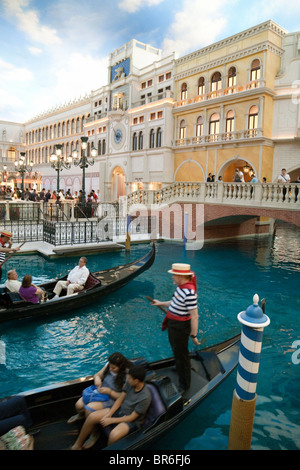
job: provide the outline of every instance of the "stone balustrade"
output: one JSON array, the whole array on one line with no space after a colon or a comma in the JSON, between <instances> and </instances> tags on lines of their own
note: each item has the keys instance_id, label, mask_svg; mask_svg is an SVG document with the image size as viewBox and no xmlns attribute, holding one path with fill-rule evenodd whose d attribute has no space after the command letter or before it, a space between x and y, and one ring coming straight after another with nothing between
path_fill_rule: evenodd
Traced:
<instances>
[{"instance_id":1,"label":"stone balustrade","mask_svg":"<svg viewBox=\"0 0 300 470\"><path fill-rule=\"evenodd\" d=\"M178 182L167 186L159 190L138 190L132 193L127 196L128 208L141 204L149 208L153 205L160 204L171 204L176 202L187 203L224 204L229 205L278 209L300 210L300 193L298 196L298 191L299 185L295 183L288 184L280 183L248 183L214 182Z\"/></svg>"}]
</instances>

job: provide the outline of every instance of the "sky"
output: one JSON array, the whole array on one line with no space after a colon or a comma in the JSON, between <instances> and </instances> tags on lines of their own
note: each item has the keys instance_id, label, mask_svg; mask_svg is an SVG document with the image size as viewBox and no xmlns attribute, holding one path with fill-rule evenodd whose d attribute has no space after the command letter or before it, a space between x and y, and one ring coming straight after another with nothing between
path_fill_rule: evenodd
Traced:
<instances>
[{"instance_id":1,"label":"sky","mask_svg":"<svg viewBox=\"0 0 300 470\"><path fill-rule=\"evenodd\" d=\"M161 49L167 53L175 51L179 57L218 41L263 22L271 19L290 32L300 31L300 0L291 0L284 2L277 0L267 1L255 0L153 0L0 0L0 120L23 123L52 108L84 96L108 83L108 74L107 67L109 54L133 38Z\"/></svg>"}]
</instances>

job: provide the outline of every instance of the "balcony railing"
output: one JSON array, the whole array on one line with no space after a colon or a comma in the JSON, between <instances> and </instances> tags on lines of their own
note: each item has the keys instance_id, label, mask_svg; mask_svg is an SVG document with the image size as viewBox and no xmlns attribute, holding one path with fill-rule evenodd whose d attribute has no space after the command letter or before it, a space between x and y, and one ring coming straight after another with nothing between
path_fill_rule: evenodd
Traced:
<instances>
[{"instance_id":1,"label":"balcony railing","mask_svg":"<svg viewBox=\"0 0 300 470\"><path fill-rule=\"evenodd\" d=\"M172 147L184 147L198 145L205 145L208 143L223 142L230 142L238 140L250 139L257 138L261 138L263 135L263 130L257 128L255 129L250 129L228 132L221 133L217 134L209 134L201 136L196 136L187 138L177 139L172 141Z\"/></svg>"},{"instance_id":2,"label":"balcony railing","mask_svg":"<svg viewBox=\"0 0 300 470\"><path fill-rule=\"evenodd\" d=\"M175 104L175 108L190 105L209 100L230 95L232 94L250 90L255 88L259 88L265 85L265 80L254 80L242 85L237 85L228 87L213 91L208 92L201 95L198 95L192 98L182 99L184 100L178 100Z\"/></svg>"}]
</instances>

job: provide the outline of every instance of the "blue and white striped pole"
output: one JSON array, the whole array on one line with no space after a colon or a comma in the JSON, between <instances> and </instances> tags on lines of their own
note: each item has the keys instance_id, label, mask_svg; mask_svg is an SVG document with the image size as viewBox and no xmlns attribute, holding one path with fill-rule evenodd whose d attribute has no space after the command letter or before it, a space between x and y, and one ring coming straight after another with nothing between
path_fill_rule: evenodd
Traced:
<instances>
[{"instance_id":1,"label":"blue and white striped pole","mask_svg":"<svg viewBox=\"0 0 300 470\"><path fill-rule=\"evenodd\" d=\"M252 434L256 402L256 391L262 341L264 328L269 325L270 321L269 317L263 313L262 309L258 305L259 298L256 293L253 298L253 305L249 306L246 311L243 311L238 314L238 319L242 325L241 342L237 375L236 386L233 396L228 450L249 450L251 445Z\"/></svg>"}]
</instances>

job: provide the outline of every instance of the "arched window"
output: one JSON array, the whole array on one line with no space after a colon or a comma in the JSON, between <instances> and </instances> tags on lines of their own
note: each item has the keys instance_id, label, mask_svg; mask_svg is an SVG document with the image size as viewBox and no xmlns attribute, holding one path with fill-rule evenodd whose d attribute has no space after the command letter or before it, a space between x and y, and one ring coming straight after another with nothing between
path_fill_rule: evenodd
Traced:
<instances>
[{"instance_id":1,"label":"arched window","mask_svg":"<svg viewBox=\"0 0 300 470\"><path fill-rule=\"evenodd\" d=\"M183 100L187 99L187 84L185 83L183 83L181 87L181 100Z\"/></svg>"},{"instance_id":2,"label":"arched window","mask_svg":"<svg viewBox=\"0 0 300 470\"><path fill-rule=\"evenodd\" d=\"M198 95L203 95L205 92L205 81L204 77L200 77L198 81Z\"/></svg>"},{"instance_id":3,"label":"arched window","mask_svg":"<svg viewBox=\"0 0 300 470\"><path fill-rule=\"evenodd\" d=\"M102 141L102 155L105 155L106 153L106 141L104 138Z\"/></svg>"},{"instance_id":4,"label":"arched window","mask_svg":"<svg viewBox=\"0 0 300 470\"><path fill-rule=\"evenodd\" d=\"M251 68L250 77L250 81L255 81L260 80L261 74L261 69L260 60L258 59L256 59L252 61Z\"/></svg>"},{"instance_id":5,"label":"arched window","mask_svg":"<svg viewBox=\"0 0 300 470\"><path fill-rule=\"evenodd\" d=\"M186 137L186 124L185 120L181 120L179 128L179 139L185 139Z\"/></svg>"},{"instance_id":6,"label":"arched window","mask_svg":"<svg viewBox=\"0 0 300 470\"><path fill-rule=\"evenodd\" d=\"M215 72L212 77L211 82L211 89L212 93L214 91L220 90L222 87L222 80L221 73L219 72Z\"/></svg>"},{"instance_id":7,"label":"arched window","mask_svg":"<svg viewBox=\"0 0 300 470\"><path fill-rule=\"evenodd\" d=\"M228 87L232 87L236 85L236 69L235 67L231 67L228 72Z\"/></svg>"},{"instance_id":8,"label":"arched window","mask_svg":"<svg viewBox=\"0 0 300 470\"><path fill-rule=\"evenodd\" d=\"M139 150L143 149L143 133L141 130L139 133L138 142L138 146Z\"/></svg>"},{"instance_id":9,"label":"arched window","mask_svg":"<svg viewBox=\"0 0 300 470\"><path fill-rule=\"evenodd\" d=\"M102 153L101 149L102 150L101 140L98 140L98 155L101 155Z\"/></svg>"},{"instance_id":10,"label":"arched window","mask_svg":"<svg viewBox=\"0 0 300 470\"><path fill-rule=\"evenodd\" d=\"M200 116L197 118L196 127L196 137L198 137L198 138L203 136L203 120L202 116Z\"/></svg>"},{"instance_id":11,"label":"arched window","mask_svg":"<svg viewBox=\"0 0 300 470\"><path fill-rule=\"evenodd\" d=\"M156 138L156 147L159 148L161 147L162 143L162 131L160 127L157 129Z\"/></svg>"},{"instance_id":12,"label":"arched window","mask_svg":"<svg viewBox=\"0 0 300 470\"><path fill-rule=\"evenodd\" d=\"M133 135L132 142L132 150L137 150L137 135L136 131Z\"/></svg>"},{"instance_id":13,"label":"arched window","mask_svg":"<svg viewBox=\"0 0 300 470\"><path fill-rule=\"evenodd\" d=\"M155 146L155 134L154 129L151 129L150 133L150 137L149 146L150 148L154 148Z\"/></svg>"},{"instance_id":14,"label":"arched window","mask_svg":"<svg viewBox=\"0 0 300 470\"><path fill-rule=\"evenodd\" d=\"M250 137L254 137L257 135L258 121L258 107L255 105L254 105L250 107L248 118L248 136Z\"/></svg>"},{"instance_id":15,"label":"arched window","mask_svg":"<svg viewBox=\"0 0 300 470\"><path fill-rule=\"evenodd\" d=\"M217 113L213 113L210 119L209 123L209 127L210 141L217 141L219 132L220 119L219 115Z\"/></svg>"},{"instance_id":16,"label":"arched window","mask_svg":"<svg viewBox=\"0 0 300 470\"><path fill-rule=\"evenodd\" d=\"M226 118L225 132L228 133L230 133L234 131L234 112L231 110L230 109L227 113Z\"/></svg>"}]
</instances>

